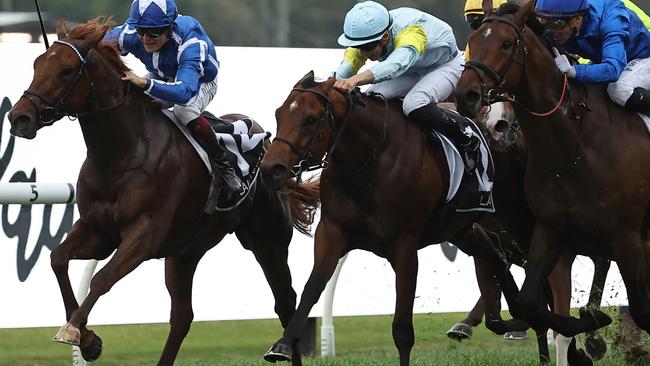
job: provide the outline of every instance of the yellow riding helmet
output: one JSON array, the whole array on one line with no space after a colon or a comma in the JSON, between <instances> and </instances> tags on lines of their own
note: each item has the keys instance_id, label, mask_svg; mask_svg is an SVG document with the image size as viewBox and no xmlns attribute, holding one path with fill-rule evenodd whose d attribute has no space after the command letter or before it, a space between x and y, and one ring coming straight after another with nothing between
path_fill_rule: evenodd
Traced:
<instances>
[{"instance_id":1,"label":"yellow riding helmet","mask_svg":"<svg viewBox=\"0 0 650 366\"><path fill-rule=\"evenodd\" d=\"M468 0L465 2L464 15L466 16L469 14L483 14L482 4L483 0ZM507 0L492 0L493 8L497 9L498 7L507 2Z\"/></svg>"}]
</instances>

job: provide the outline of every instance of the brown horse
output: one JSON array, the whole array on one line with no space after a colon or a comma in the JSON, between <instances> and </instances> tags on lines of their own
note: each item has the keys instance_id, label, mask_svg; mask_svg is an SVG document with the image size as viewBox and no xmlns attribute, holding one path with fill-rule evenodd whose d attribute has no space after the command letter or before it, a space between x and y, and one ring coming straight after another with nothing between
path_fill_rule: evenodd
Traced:
<instances>
[{"instance_id":1,"label":"brown horse","mask_svg":"<svg viewBox=\"0 0 650 366\"><path fill-rule=\"evenodd\" d=\"M386 101L381 98L355 94L343 94L333 88L334 78L321 83L315 82L313 73L308 73L294 88L284 103L276 112L277 136L262 161L262 175L274 187L280 189L290 177L312 167L326 166L321 176L321 219L316 229L314 266L295 314L285 329L284 336L267 351L265 359L272 362L292 359L291 347L298 341L309 312L320 296L341 257L352 249L365 249L389 260L396 274L396 305L393 323L393 338L399 353L401 366L408 365L414 341L412 315L418 265L417 250L430 244L451 241L468 254L488 259L487 268L497 275L507 298L511 300L518 290L503 261L482 230L471 225L481 215L476 212L459 212L445 204L449 180L449 172L444 152L404 115L398 101ZM528 328L524 322L512 320L496 324L506 331L511 327Z\"/></svg>"},{"instance_id":2,"label":"brown horse","mask_svg":"<svg viewBox=\"0 0 650 366\"><path fill-rule=\"evenodd\" d=\"M520 9L500 12L498 16L487 18L482 27L469 38L471 58L457 86L456 96L459 112L469 116L476 115L484 102L492 102L501 91L516 95L515 112L526 136L529 158L526 166L525 189L527 199L536 220L530 247L525 281L517 302L525 311L525 318L535 329L549 326L567 337L598 328L612 321L599 311L582 311L579 319L560 316L548 311L540 300L542 284L560 257L571 252L616 260L626 286L632 317L643 330L650 331L650 243L649 239L650 223L650 138L639 116L618 106L609 100L602 85L582 85L570 82L555 67L552 55L542 39L526 23L534 5L532 1Z\"/></svg>"},{"instance_id":3,"label":"brown horse","mask_svg":"<svg viewBox=\"0 0 650 366\"><path fill-rule=\"evenodd\" d=\"M503 102L491 105L489 111L478 122L491 149L495 167L495 179L493 193L494 201L497 208L495 215L485 215L479 223L487 230L491 231L498 240L509 262L526 269L528 251L535 223L535 219L526 201L524 189L524 181L527 152L525 137L518 127L511 103ZM576 254L570 254L563 257L553 269L544 292L546 301L554 312L569 316L571 296L571 268ZM470 338L473 328L481 323L485 310L485 296L482 296L464 320L456 324L447 334L450 338L460 340ZM594 277L587 307L599 307L610 261L594 258ZM585 343L587 352L594 359L602 358L606 350L606 344L603 338L594 334L589 334ZM587 362L584 353L578 350L573 342L567 350L558 345L558 354L565 358L562 364L566 364L567 355L572 366ZM492 301L500 299L500 293L491 275L483 270L475 257L478 281L486 281L484 287L493 286L499 296L492 295ZM537 332L537 336L541 363L549 362L546 333L545 329Z\"/></svg>"},{"instance_id":4,"label":"brown horse","mask_svg":"<svg viewBox=\"0 0 650 366\"><path fill-rule=\"evenodd\" d=\"M19 137L34 138L38 130L64 115L78 115L88 154L80 172L77 186L80 217L63 243L51 253L52 265L62 293L67 322L55 337L55 341L79 345L86 360L96 360L101 354L101 340L94 332L86 328L88 316L100 296L108 292L114 284L148 259L165 257L165 281L171 300L170 332L158 365L172 365L192 322L192 281L199 259L228 233L234 232L244 247L252 251L263 270L275 298L275 310L284 326L295 311L296 294L292 288L287 256L293 226L302 229L309 225L318 199L317 183L301 186L286 197L269 190L259 178L248 197L234 210L210 215L204 214L210 178L200 159L179 129L151 105L150 98L121 80L125 67L113 45L100 42L110 25L96 19L76 27L68 35L62 20L57 27L58 41L36 59L34 78L29 88L10 112L11 133ZM89 296L79 305L75 299L67 271L70 259L104 259L114 252L113 256L91 280ZM223 118L234 120L243 116L229 115ZM302 365L299 356L293 364Z\"/></svg>"}]
</instances>

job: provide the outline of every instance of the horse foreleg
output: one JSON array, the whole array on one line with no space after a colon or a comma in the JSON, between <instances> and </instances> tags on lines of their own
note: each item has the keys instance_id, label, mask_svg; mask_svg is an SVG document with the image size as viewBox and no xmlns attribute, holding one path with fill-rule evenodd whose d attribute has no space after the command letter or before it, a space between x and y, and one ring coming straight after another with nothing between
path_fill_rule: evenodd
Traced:
<instances>
[{"instance_id":1,"label":"horse foreleg","mask_svg":"<svg viewBox=\"0 0 650 366\"><path fill-rule=\"evenodd\" d=\"M418 265L417 249L415 239L410 238L406 240L399 240L395 248L395 252L390 260L396 275L396 305L392 328L394 343L398 350L400 359L400 366L408 366L410 362L410 354L415 340L413 324L413 310L417 279Z\"/></svg>"},{"instance_id":2,"label":"horse foreleg","mask_svg":"<svg viewBox=\"0 0 650 366\"><path fill-rule=\"evenodd\" d=\"M566 253L561 255L548 277L549 284L552 292L553 304L553 311L557 314L569 317L570 313L571 285L571 267L575 256ZM568 366L568 351L573 337L565 337L555 332L556 354L556 366Z\"/></svg>"},{"instance_id":3,"label":"horse foreleg","mask_svg":"<svg viewBox=\"0 0 650 366\"><path fill-rule=\"evenodd\" d=\"M650 246L648 241L643 241L638 233L628 230L620 233L611 247L616 248L615 257L617 263L627 290L628 300L630 313L634 321L638 327L650 334L650 284L648 280L650 277Z\"/></svg>"},{"instance_id":4,"label":"horse foreleg","mask_svg":"<svg viewBox=\"0 0 650 366\"><path fill-rule=\"evenodd\" d=\"M193 277L198 263L204 253L199 254L169 257L165 261L165 283L171 299L170 331L161 356L158 363L159 366L173 365L175 359L182 343L190 328L193 319L192 296Z\"/></svg>"},{"instance_id":5,"label":"horse foreleg","mask_svg":"<svg viewBox=\"0 0 650 366\"><path fill-rule=\"evenodd\" d=\"M601 304L605 283L611 262L608 260L600 258L592 258L594 265L594 274L587 307L592 308L599 308ZM588 332L585 341L585 349L592 359L597 361L603 358L607 350L607 343L604 338L597 333L597 331L591 331L593 332Z\"/></svg>"},{"instance_id":6,"label":"horse foreleg","mask_svg":"<svg viewBox=\"0 0 650 366\"><path fill-rule=\"evenodd\" d=\"M468 314L466 318L460 322L455 324L450 330L446 333L449 338L459 341L465 340L469 340L472 336L473 332L472 328L478 326L482 321L483 316L485 313L485 308L483 298L481 295L472 310ZM477 276L479 276L478 271L476 272Z\"/></svg>"},{"instance_id":7,"label":"horse foreleg","mask_svg":"<svg viewBox=\"0 0 650 366\"><path fill-rule=\"evenodd\" d=\"M107 258L114 249L104 238L79 219L73 226L66 239L51 252L51 266L58 282L62 296L66 313L66 321L70 321L73 313L79 308L68 274L68 267L70 259L94 259L99 260ZM53 341L69 344L80 345L83 357L94 361L101 355L101 340L84 326L73 328L65 328L54 337Z\"/></svg>"},{"instance_id":8,"label":"horse foreleg","mask_svg":"<svg viewBox=\"0 0 650 366\"><path fill-rule=\"evenodd\" d=\"M89 313L100 296L108 292L113 285L145 260L149 258L149 252L143 249L150 244L152 234L140 233L133 232L126 235L113 256L101 270L96 273L91 280L89 293L78 309L73 312L68 323L61 328L60 332L65 338L79 332L79 328L86 326ZM139 227L148 227L148 225L142 225ZM80 342L84 343L83 338Z\"/></svg>"},{"instance_id":9,"label":"horse foreleg","mask_svg":"<svg viewBox=\"0 0 650 366\"><path fill-rule=\"evenodd\" d=\"M271 362L292 360L292 348L299 340L305 326L309 312L318 300L334 271L339 260L344 253L347 243L345 238L339 226L330 222L323 218L318 225L315 233L314 264L312 271L303 291L299 305L286 327L282 338L273 345L264 355L265 360Z\"/></svg>"},{"instance_id":10,"label":"horse foreleg","mask_svg":"<svg viewBox=\"0 0 650 366\"><path fill-rule=\"evenodd\" d=\"M605 326L611 323L611 319L605 314L597 310L581 312L579 319L559 315L549 311L541 295L542 286L563 252L560 245L561 241L561 235L550 228L538 222L535 228L529 251L528 262L526 269L526 277L518 299L519 306L524 312L525 319L536 329L542 329L549 327L568 337Z\"/></svg>"},{"instance_id":11,"label":"horse foreleg","mask_svg":"<svg viewBox=\"0 0 650 366\"><path fill-rule=\"evenodd\" d=\"M282 239L265 231L257 231L246 233L238 231L237 235L240 240L246 247L251 248L264 273L273 294L275 302L275 311L279 318L283 328L286 329L296 309L296 300L297 296L292 286L292 280L289 266L287 262L288 256L288 246L291 235L291 231L287 234L277 233L289 238ZM291 361L293 366L301 366L302 362L299 341L293 345ZM259 238L252 239L259 232Z\"/></svg>"}]
</instances>

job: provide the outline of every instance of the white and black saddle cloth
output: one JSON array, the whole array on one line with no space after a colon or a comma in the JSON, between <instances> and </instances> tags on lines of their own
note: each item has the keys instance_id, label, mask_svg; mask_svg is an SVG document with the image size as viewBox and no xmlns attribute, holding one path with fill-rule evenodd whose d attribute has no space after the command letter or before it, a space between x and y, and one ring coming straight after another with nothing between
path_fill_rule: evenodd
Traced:
<instances>
[{"instance_id":1,"label":"white and black saddle cloth","mask_svg":"<svg viewBox=\"0 0 650 366\"><path fill-rule=\"evenodd\" d=\"M450 178L450 182L446 202L455 207L457 212L481 211L490 212L495 212L492 196L492 188L494 180L494 166L491 154L486 141L476 124L471 120L450 109L442 110L453 119L466 125L466 132L470 133L478 138L480 142L478 159L474 171L470 174L466 172L464 163L458 149L450 139L437 131L433 131L434 137L440 142L448 163Z\"/></svg>"},{"instance_id":2,"label":"white and black saddle cloth","mask_svg":"<svg viewBox=\"0 0 650 366\"><path fill-rule=\"evenodd\" d=\"M234 170L242 182L244 188L239 197L231 202L224 202L217 192L208 192L208 201L204 212L211 214L215 211L228 211L239 205L249 194L259 172L260 163L266 150L264 143L270 136L270 132L255 133L251 132L254 125L253 120L249 119L238 120L231 123L215 118L210 113L203 113L204 117L210 122L219 142L223 146ZM194 138L188 128L179 122L170 110L163 110L164 114L168 116L183 133L197 152L211 176L214 184L214 179L221 179L219 175L213 172L208 155L198 142ZM215 186L211 184L211 189Z\"/></svg>"}]
</instances>

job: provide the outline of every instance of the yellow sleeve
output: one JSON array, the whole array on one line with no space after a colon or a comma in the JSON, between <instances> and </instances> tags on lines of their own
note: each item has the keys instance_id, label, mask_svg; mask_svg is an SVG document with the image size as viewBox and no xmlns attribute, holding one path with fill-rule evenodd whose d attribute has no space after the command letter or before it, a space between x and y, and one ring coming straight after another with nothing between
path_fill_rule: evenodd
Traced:
<instances>
[{"instance_id":1,"label":"yellow sleeve","mask_svg":"<svg viewBox=\"0 0 650 366\"><path fill-rule=\"evenodd\" d=\"M428 40L427 36L422 26L416 24L408 27L403 30L396 36L395 41L395 48L411 46L420 54L421 54L425 51Z\"/></svg>"},{"instance_id":2,"label":"yellow sleeve","mask_svg":"<svg viewBox=\"0 0 650 366\"><path fill-rule=\"evenodd\" d=\"M361 55L360 49L349 47L344 51L344 58L352 67L354 69L354 73L358 72L359 69L365 64L367 59Z\"/></svg>"},{"instance_id":3,"label":"yellow sleeve","mask_svg":"<svg viewBox=\"0 0 650 366\"><path fill-rule=\"evenodd\" d=\"M464 58L466 63L468 61L471 59L470 56L469 48L469 44L466 45L466 46Z\"/></svg>"},{"instance_id":4,"label":"yellow sleeve","mask_svg":"<svg viewBox=\"0 0 650 366\"><path fill-rule=\"evenodd\" d=\"M649 16L640 8L631 1L629 0L623 0L624 5L629 9L633 11L642 21L648 30L650 30L650 16Z\"/></svg>"}]
</instances>

